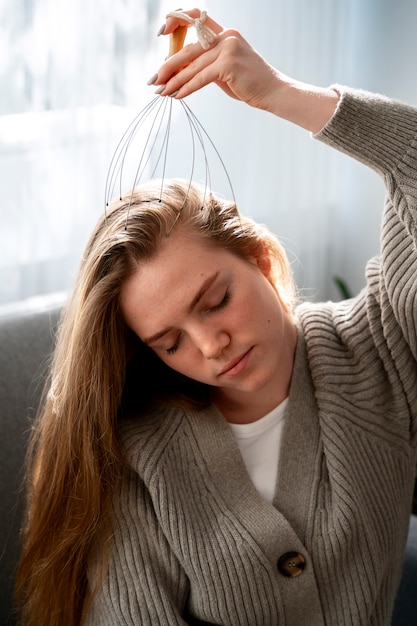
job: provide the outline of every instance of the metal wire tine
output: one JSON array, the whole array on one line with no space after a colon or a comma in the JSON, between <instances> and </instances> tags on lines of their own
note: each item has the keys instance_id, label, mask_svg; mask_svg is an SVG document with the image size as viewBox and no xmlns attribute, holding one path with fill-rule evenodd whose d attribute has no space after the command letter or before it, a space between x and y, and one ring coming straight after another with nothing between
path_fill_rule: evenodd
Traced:
<instances>
[{"instance_id":1,"label":"metal wire tine","mask_svg":"<svg viewBox=\"0 0 417 626\"><path fill-rule=\"evenodd\" d=\"M134 188L141 177L149 159L149 154L146 159L144 165L143 162L145 157L149 150L148 147L151 141L153 134L154 127L160 115L162 107L164 109L164 103L162 99L159 99L157 110L153 118L152 124L148 131L146 140L142 146L141 151L141 155L135 174L133 185L129 186ZM127 151L130 146L130 144L126 148L123 163L123 165L127 155ZM150 152L152 152L155 142L151 145ZM132 143L134 138L132 137Z\"/></svg>"},{"instance_id":2,"label":"metal wire tine","mask_svg":"<svg viewBox=\"0 0 417 626\"><path fill-rule=\"evenodd\" d=\"M193 129L197 137L204 156L205 170L205 186L203 200L203 206L206 199L207 189L212 189L211 183L211 179L209 163L203 137L200 129L198 125L198 121L196 117L185 103L181 101L191 129Z\"/></svg>"},{"instance_id":3,"label":"metal wire tine","mask_svg":"<svg viewBox=\"0 0 417 626\"><path fill-rule=\"evenodd\" d=\"M166 104L165 99L160 98L160 105L151 125L144 145L141 151L141 156L136 170L132 188L132 192L140 180L154 150L162 123L164 119ZM160 115L160 120L159 127L156 134L153 133L155 125L158 119ZM147 157L142 167L143 160L147 154ZM154 135L155 139L152 143L151 140ZM163 114L161 115L161 109L163 109ZM150 150L147 149L150 144Z\"/></svg>"},{"instance_id":4,"label":"metal wire tine","mask_svg":"<svg viewBox=\"0 0 417 626\"><path fill-rule=\"evenodd\" d=\"M192 153L191 170L190 175L187 192L185 196L183 204L182 209L187 201L188 195L190 192L194 174L194 170L196 154L196 150L194 134L193 129L195 129L191 121L187 110L184 106L184 104L182 100L179 101L183 109L188 122L188 126L190 130L191 139L192 147ZM204 156L206 156L204 151L203 147Z\"/></svg>"},{"instance_id":5,"label":"metal wire tine","mask_svg":"<svg viewBox=\"0 0 417 626\"><path fill-rule=\"evenodd\" d=\"M105 190L105 206L108 207L108 201L118 178L120 187L120 199L122 195L122 185L128 152L143 123L154 113L153 119L149 123L151 128L146 127L146 138L141 145L140 159L135 171L133 185L130 185L131 191L125 217L125 230L127 230L135 189L138 183L142 178L150 161L154 161L151 177L153 179L162 161L162 173L160 177L159 203L162 199L167 172L170 149L173 99L157 96L141 110L124 133L113 155L107 176ZM192 158L190 170L189 184L184 199L182 207L186 204L195 173L198 145L201 150L203 157L205 184L201 208L202 210L207 198L212 192L212 175L208 150L207 141L217 157L228 183L234 203L236 204L235 196L230 177L224 162L219 152L211 138L199 120L184 100L178 100L187 119L192 145ZM105 208L105 215L107 221L107 212Z\"/></svg>"},{"instance_id":6,"label":"metal wire tine","mask_svg":"<svg viewBox=\"0 0 417 626\"><path fill-rule=\"evenodd\" d=\"M112 197L115 182L118 170L122 173L124 160L129 146L133 137L136 133L144 118L148 113L150 109L154 107L158 100L156 96L148 105L138 113L129 125L120 139L111 159L107 174L105 188L105 206L106 220L107 218L107 213L106 209Z\"/></svg>"},{"instance_id":7,"label":"metal wire tine","mask_svg":"<svg viewBox=\"0 0 417 626\"><path fill-rule=\"evenodd\" d=\"M191 110L189 106L182 100L183 105L187 110L194 121L195 121L196 125L202 132L208 140L218 158L224 172L226 176L230 189L232 197L234 204L237 204L235 195L229 173L223 160L221 157L219 152L214 143L203 126L198 119Z\"/></svg>"},{"instance_id":8,"label":"metal wire tine","mask_svg":"<svg viewBox=\"0 0 417 626\"><path fill-rule=\"evenodd\" d=\"M162 198L163 188L165 178L167 159L169 143L170 129L171 125L172 111L172 100L173 99L169 98L169 110L168 121L165 134L164 141L165 148L164 155L163 167L161 179L161 184L159 200L161 202Z\"/></svg>"},{"instance_id":9,"label":"metal wire tine","mask_svg":"<svg viewBox=\"0 0 417 626\"><path fill-rule=\"evenodd\" d=\"M188 198L192 183L193 179L194 170L195 162L195 140L193 130L193 128L186 110L184 109L187 119L189 126L190 133L191 137L192 147L192 160L191 171L190 173L188 187L184 197L183 203L177 214L175 219L170 230L166 234L167 238L169 236L174 228L180 217L182 211ZM162 195L162 185L161 187L161 197ZM183 101L180 101L181 106Z\"/></svg>"},{"instance_id":10,"label":"metal wire tine","mask_svg":"<svg viewBox=\"0 0 417 626\"><path fill-rule=\"evenodd\" d=\"M123 157L120 168L119 185L119 189L120 197L122 194L122 186L123 170L127 154L128 151L133 141L143 122L148 118L150 113L150 109L145 109L139 123L131 134L128 141L126 143L126 147L123 154ZM152 130L159 113L162 106L162 102L157 103L159 100L158 97L152 101L153 106L150 108L158 108L151 128L148 134L148 138L142 151L142 155L140 161L137 171L139 169L146 151L150 138L152 134ZM136 182L132 185L135 186Z\"/></svg>"},{"instance_id":11,"label":"metal wire tine","mask_svg":"<svg viewBox=\"0 0 417 626\"><path fill-rule=\"evenodd\" d=\"M165 128L164 138L161 143L160 149L151 174L151 179L154 179L159 164L164 150L165 140L167 131ZM156 137L158 137L162 127L162 124L165 118L165 110L168 104L167 99L165 99L164 115L161 118L159 126ZM155 141L152 147L156 146L156 139ZM150 160L151 154L150 152L149 155L148 161ZM169 124L170 122L170 115L169 117Z\"/></svg>"},{"instance_id":12,"label":"metal wire tine","mask_svg":"<svg viewBox=\"0 0 417 626\"><path fill-rule=\"evenodd\" d=\"M130 213L130 209L132 202L134 191L143 174L143 173L153 151L157 141L158 133L157 133L149 151L147 149L153 135L153 130L159 115L161 113L161 109L166 109L166 103L163 98L159 98L160 102L159 106L148 133L146 141L142 149L140 160L137 167L133 183L131 187L131 192L128 207L126 212L125 227L125 232L127 229L128 220ZM148 151L148 155L142 169L143 160ZM164 118L164 113L161 118L161 120ZM161 122L159 128L161 127L162 121Z\"/></svg>"},{"instance_id":13,"label":"metal wire tine","mask_svg":"<svg viewBox=\"0 0 417 626\"><path fill-rule=\"evenodd\" d=\"M130 210L132 202L134 191L144 172L147 164L149 161L156 145L160 130L164 119L167 106L167 98L160 98L160 105L149 130L147 138L142 150L141 156L135 175L133 183L131 187L131 193L126 214L125 226L125 230L127 230L128 219L130 214ZM160 116L158 131L154 134L154 128L158 118ZM166 140L164 136L161 150L162 151ZM148 148L149 145L153 136L154 136L154 140L149 149ZM143 160L146 154L148 154L146 160L142 167ZM168 129L169 129L171 116L169 113ZM161 113L161 109L163 109L162 115ZM158 160L159 162L160 157L159 155ZM165 133L166 136L167 131Z\"/></svg>"}]
</instances>

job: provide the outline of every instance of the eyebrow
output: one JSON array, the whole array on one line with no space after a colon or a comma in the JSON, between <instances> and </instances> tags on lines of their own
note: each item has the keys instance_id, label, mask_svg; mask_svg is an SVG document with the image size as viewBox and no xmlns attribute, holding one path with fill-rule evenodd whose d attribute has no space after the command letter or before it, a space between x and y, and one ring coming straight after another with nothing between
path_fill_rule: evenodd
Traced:
<instances>
[{"instance_id":1,"label":"eyebrow","mask_svg":"<svg viewBox=\"0 0 417 626\"><path fill-rule=\"evenodd\" d=\"M205 280L187 308L187 313L192 313L193 311L204 295L216 280L220 272L216 272ZM143 341L147 346L155 342L163 336L173 330L173 327L168 327L143 340Z\"/></svg>"}]
</instances>

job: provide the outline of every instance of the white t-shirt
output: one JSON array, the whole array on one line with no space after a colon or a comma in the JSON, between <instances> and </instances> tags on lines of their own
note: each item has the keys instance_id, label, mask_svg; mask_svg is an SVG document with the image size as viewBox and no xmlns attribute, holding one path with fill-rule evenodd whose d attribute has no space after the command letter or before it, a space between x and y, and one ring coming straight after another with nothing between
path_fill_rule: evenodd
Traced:
<instances>
[{"instance_id":1,"label":"white t-shirt","mask_svg":"<svg viewBox=\"0 0 417 626\"><path fill-rule=\"evenodd\" d=\"M253 423L245 424L229 424L239 446L246 468L255 487L263 499L270 504L273 502L282 434L285 418L285 411L288 401L288 398L269 413Z\"/></svg>"}]
</instances>

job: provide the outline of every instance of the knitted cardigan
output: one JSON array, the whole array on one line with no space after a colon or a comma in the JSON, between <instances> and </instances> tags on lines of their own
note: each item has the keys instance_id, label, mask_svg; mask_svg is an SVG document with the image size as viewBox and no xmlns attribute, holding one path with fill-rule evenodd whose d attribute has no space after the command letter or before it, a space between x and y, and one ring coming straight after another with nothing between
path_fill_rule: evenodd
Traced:
<instances>
[{"instance_id":1,"label":"knitted cardigan","mask_svg":"<svg viewBox=\"0 0 417 626\"><path fill-rule=\"evenodd\" d=\"M214 407L198 412L162 407L123 426L122 439L128 462L124 480L115 498L113 535L110 542L108 568L87 617L87 626L209 624L228 626L324 626L388 626L401 569L416 469L417 415L417 278L416 224L417 214L417 110L382 97L338 87L342 97L336 112L317 138L364 162L382 174L387 193L381 236L381 256L367 264L367 286L358 297L341 303L303 304L297 310L298 340L273 506L263 501L248 477L237 445L225 419ZM306 566L298 577L284 576L277 564L281 556L290 552L301 553ZM91 581L97 578L92 564Z\"/></svg>"}]
</instances>

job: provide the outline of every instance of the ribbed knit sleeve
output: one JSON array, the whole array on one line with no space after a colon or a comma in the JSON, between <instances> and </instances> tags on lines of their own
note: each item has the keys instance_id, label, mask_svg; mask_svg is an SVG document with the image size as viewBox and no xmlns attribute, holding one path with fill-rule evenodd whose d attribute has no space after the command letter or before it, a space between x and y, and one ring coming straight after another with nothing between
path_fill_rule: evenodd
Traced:
<instances>
[{"instance_id":1,"label":"ribbed knit sleeve","mask_svg":"<svg viewBox=\"0 0 417 626\"><path fill-rule=\"evenodd\" d=\"M381 96L358 91L354 92L338 87L342 97L333 120L315 137L356 158L377 171L383 178L387 193L381 233L381 265L376 289L371 286L375 297L379 298L384 317L383 322L390 348L394 353L399 348L400 334L404 337L414 358L417 359L417 247L416 243L417 201L417 112L415 108ZM372 286L375 271L371 267L368 275Z\"/></svg>"}]
</instances>

